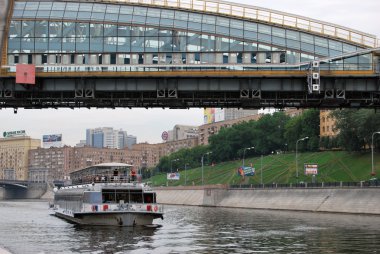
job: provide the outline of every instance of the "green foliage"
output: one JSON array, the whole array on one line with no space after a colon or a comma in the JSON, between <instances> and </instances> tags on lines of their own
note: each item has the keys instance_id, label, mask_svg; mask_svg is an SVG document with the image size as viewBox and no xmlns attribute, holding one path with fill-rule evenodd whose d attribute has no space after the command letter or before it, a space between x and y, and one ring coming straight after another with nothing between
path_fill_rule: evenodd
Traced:
<instances>
[{"instance_id":1,"label":"green foliage","mask_svg":"<svg viewBox=\"0 0 380 254\"><path fill-rule=\"evenodd\" d=\"M287 142L290 150L295 150L296 146L296 141L300 139L306 137L310 138L299 143L297 148L301 151L319 151L319 110L306 110L302 115L294 117L286 124L285 129L285 138Z\"/></svg>"},{"instance_id":2,"label":"green foliage","mask_svg":"<svg viewBox=\"0 0 380 254\"><path fill-rule=\"evenodd\" d=\"M339 130L338 139L338 144L346 150L349 151L361 151L371 147L370 146L372 141L372 134L375 132L380 131L380 114L373 110L363 109L357 110L347 109L342 110L337 110L332 113L333 116L336 120L336 129ZM375 147L379 147L379 139L376 139L375 143Z\"/></svg>"},{"instance_id":3,"label":"green foliage","mask_svg":"<svg viewBox=\"0 0 380 254\"><path fill-rule=\"evenodd\" d=\"M204 184L260 184L262 174L264 183L297 183L295 161L295 153L287 153L283 154L279 154L264 156L262 162L262 167L260 156L256 157L247 156L245 162L247 165L252 163L256 170L255 176L243 178L237 175L237 168L241 166L242 160L236 160L215 164L215 166L210 165L204 166ZM365 181L371 179L371 153L351 153L343 151L327 151L325 152L311 152L299 153L298 163L299 177L298 181L308 182L312 182L312 177L304 175L303 168L303 163L317 163L319 168L318 174L316 177L316 182L338 182L342 181L349 182ZM185 173L183 168L179 170L181 180L168 182L165 175L156 172L152 178L147 180L158 186L165 185L186 185L202 185L201 176L202 174L201 167L187 169ZM380 173L380 157L375 155L375 167L378 176Z\"/></svg>"},{"instance_id":4,"label":"green foliage","mask_svg":"<svg viewBox=\"0 0 380 254\"><path fill-rule=\"evenodd\" d=\"M184 168L186 163L186 167L191 168L200 166L201 162L201 158L203 154L207 153L208 149L208 146L199 146L192 148L182 149L169 155L170 156L165 156L161 158L157 167L160 173L161 172L169 172L173 171L174 173L178 169Z\"/></svg>"},{"instance_id":5,"label":"green foliage","mask_svg":"<svg viewBox=\"0 0 380 254\"><path fill-rule=\"evenodd\" d=\"M244 156L261 155L272 154L290 150L291 149L295 150L295 142L302 137L308 136L311 138L306 142L302 142L299 147L300 151L317 151L319 148L319 111L315 110L306 110L303 115L292 118L292 119L283 112L277 112L272 115L265 115L257 121L244 122L233 126L229 128L222 128L217 134L213 135L209 138L209 146L200 146L190 149L183 149L161 159L157 167L163 172L175 171L179 168L183 168L186 162L191 167L195 167L200 166L202 156L208 152L212 152L210 155L205 157L205 165L215 161L217 163L225 161L240 159ZM246 149L246 148L254 147L254 149Z\"/></svg>"}]
</instances>

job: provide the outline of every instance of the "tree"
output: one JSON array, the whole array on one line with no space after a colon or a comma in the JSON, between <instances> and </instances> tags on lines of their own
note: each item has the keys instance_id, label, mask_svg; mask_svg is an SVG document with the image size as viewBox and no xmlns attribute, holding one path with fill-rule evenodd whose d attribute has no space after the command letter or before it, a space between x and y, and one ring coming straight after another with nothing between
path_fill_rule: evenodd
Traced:
<instances>
[{"instance_id":1,"label":"tree","mask_svg":"<svg viewBox=\"0 0 380 254\"><path fill-rule=\"evenodd\" d=\"M300 138L309 137L309 139L299 143L298 148L300 151L305 150L314 151L318 151L319 147L319 130L320 132L319 125L319 110L310 109L305 111L302 115L294 117L286 124L285 129L285 138L289 145L289 149L295 150L296 145L296 141L300 139Z\"/></svg>"},{"instance_id":2,"label":"tree","mask_svg":"<svg viewBox=\"0 0 380 254\"><path fill-rule=\"evenodd\" d=\"M341 110L337 110L332 113L332 115L336 120L336 129L339 130L338 138L338 142L339 146L349 151L360 151L369 148L371 144L372 140L372 134L375 132L380 131L380 115L373 110L363 109L358 110L346 109Z\"/></svg>"}]
</instances>

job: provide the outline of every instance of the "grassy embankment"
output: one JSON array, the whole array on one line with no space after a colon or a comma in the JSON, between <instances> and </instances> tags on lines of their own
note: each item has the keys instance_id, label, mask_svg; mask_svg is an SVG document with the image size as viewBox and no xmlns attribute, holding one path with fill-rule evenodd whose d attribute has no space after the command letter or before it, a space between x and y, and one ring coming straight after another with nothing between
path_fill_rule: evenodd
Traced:
<instances>
[{"instance_id":1,"label":"grassy embankment","mask_svg":"<svg viewBox=\"0 0 380 254\"><path fill-rule=\"evenodd\" d=\"M217 164L213 166L204 165L204 184L259 184L261 179L261 172L263 175L263 183L296 183L296 165L294 152L286 154L272 155L263 157L261 171L261 161L260 157L245 158L245 165L248 166L252 163L256 171L255 176L243 178L237 175L237 168L242 165L242 161L233 161ZM305 153L299 153L298 165L299 181L311 182L311 176L305 176L303 170L303 163L317 163L319 167L318 175L315 177L318 182L353 182L371 179L371 154L367 153L363 154L359 153L350 153L342 151L329 151L327 152ZM187 185L201 185L201 168L188 169L186 173L187 177ZM155 186L167 185L166 174L159 174L143 181L149 181ZM180 181L169 181L169 186L185 185L185 170L179 169L180 177ZM380 175L380 160L375 153L375 168L377 168L377 175Z\"/></svg>"}]
</instances>

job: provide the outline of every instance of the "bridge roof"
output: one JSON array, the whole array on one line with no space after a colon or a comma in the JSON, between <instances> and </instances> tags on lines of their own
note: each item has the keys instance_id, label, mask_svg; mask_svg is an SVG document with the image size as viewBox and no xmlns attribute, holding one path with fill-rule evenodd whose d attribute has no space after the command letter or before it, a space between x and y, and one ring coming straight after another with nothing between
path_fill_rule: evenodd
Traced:
<instances>
[{"instance_id":1,"label":"bridge roof","mask_svg":"<svg viewBox=\"0 0 380 254\"><path fill-rule=\"evenodd\" d=\"M225 1L213 0L91 0L71 0L71 2L88 2L122 4L156 7L205 13L242 19L271 24L278 26L287 27L306 32L331 38L335 38L351 42L355 44L373 48L380 47L380 40L374 35L346 27L331 23L322 21L299 15L279 11L271 9ZM68 2L64 0L58 0L62 1Z\"/></svg>"}]
</instances>

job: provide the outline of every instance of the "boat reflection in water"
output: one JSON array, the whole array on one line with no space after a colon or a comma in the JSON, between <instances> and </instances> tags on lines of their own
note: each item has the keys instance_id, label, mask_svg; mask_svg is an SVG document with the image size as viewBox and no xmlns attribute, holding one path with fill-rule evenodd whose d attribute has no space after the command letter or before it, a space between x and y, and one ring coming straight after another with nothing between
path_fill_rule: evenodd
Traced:
<instances>
[{"instance_id":1,"label":"boat reflection in water","mask_svg":"<svg viewBox=\"0 0 380 254\"><path fill-rule=\"evenodd\" d=\"M131 165L119 163L104 163L73 172L70 175L73 185L55 189L54 202L55 215L59 217L78 224L87 225L104 225L127 226L148 226L152 224L154 219L159 218L163 219L163 206L156 203L156 194L150 187L136 181L136 173Z\"/></svg>"}]
</instances>

